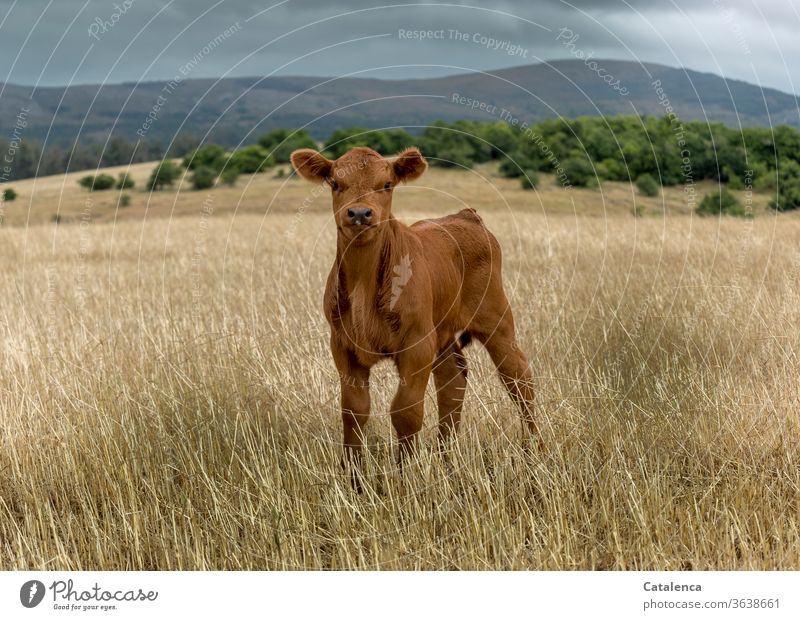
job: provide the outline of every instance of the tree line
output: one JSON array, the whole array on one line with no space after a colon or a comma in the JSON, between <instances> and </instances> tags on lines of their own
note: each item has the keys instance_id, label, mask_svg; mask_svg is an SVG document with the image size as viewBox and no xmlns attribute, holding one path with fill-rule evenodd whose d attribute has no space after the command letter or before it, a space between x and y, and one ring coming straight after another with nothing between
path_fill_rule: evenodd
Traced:
<instances>
[{"instance_id":1,"label":"tree line","mask_svg":"<svg viewBox=\"0 0 800 620\"><path fill-rule=\"evenodd\" d=\"M520 179L523 187L532 188L538 183L538 173L552 173L566 187L591 187L603 181L633 182L646 195L656 195L662 186L684 185L688 188L698 181L711 180L724 184L728 188L773 192L771 206L778 210L800 209L800 131L789 126L735 129L720 123L684 122L674 117L632 116L584 117L574 119L548 119L532 125L513 126L504 122L457 121L453 123L437 122L425 128L420 136L413 136L402 129L374 130L353 128L335 131L323 147L334 158L356 145L369 146L382 153L392 153L412 144L419 146L432 165L451 167L470 167L477 163L498 160L503 176ZM730 196L725 195L722 203L728 204Z\"/></svg>"},{"instance_id":2,"label":"tree line","mask_svg":"<svg viewBox=\"0 0 800 620\"><path fill-rule=\"evenodd\" d=\"M115 137L104 148L99 144L43 153L35 143L21 142L15 153L12 179L159 159L146 189L156 190L171 184L185 169L190 170L192 183L198 190L220 182L232 185L240 173L257 173L289 161L289 155L295 148L318 148L334 159L355 146L367 146L387 156L413 145L420 147L432 165L458 168L498 160L503 176L519 179L524 188L536 187L539 173L551 173L566 187L591 187L602 181L632 182L645 195L657 195L662 186L681 185L688 187L701 180L715 180L731 188L773 192L772 207L779 210L800 209L800 131L788 126L735 129L720 123L684 122L675 117L617 116L543 120L533 125L475 121L435 122L415 135L402 128L372 129L355 127L336 130L320 145L306 130L276 129L260 137L256 143L232 150L218 144L199 144L191 135L177 138L167 154L158 143L138 143ZM180 166L170 160L183 156Z\"/></svg>"},{"instance_id":3,"label":"tree line","mask_svg":"<svg viewBox=\"0 0 800 620\"><path fill-rule=\"evenodd\" d=\"M40 141L23 139L19 142L0 137L0 155L3 159L2 165L6 168L3 181L11 181L38 176L43 176L158 160L168 157L179 157L196 148L201 140L192 134L177 137L167 150L160 141L151 139L132 140L119 136L112 137L107 144L103 142L92 142L88 143L76 142L69 146L43 145Z\"/></svg>"}]
</instances>

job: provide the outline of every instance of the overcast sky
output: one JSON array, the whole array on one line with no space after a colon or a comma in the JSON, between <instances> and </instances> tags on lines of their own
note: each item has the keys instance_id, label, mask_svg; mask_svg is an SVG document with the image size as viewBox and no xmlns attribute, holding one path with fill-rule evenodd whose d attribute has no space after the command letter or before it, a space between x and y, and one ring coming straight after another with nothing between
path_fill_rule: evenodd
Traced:
<instances>
[{"instance_id":1,"label":"overcast sky","mask_svg":"<svg viewBox=\"0 0 800 620\"><path fill-rule=\"evenodd\" d=\"M482 2L413 3L393 4L388 0L283 0L0 0L0 38L4 61L0 73L0 81L40 85L167 80L194 59L190 77L249 76L272 74L330 76L365 72L372 77L410 77L448 74L471 70L489 70L575 56L578 50L593 57L653 62L705 71L797 93L800 85L800 0L574 0L570 3L557 0ZM422 29L444 31L443 38L418 40L405 33ZM572 45L566 45L564 28L570 29Z\"/></svg>"}]
</instances>

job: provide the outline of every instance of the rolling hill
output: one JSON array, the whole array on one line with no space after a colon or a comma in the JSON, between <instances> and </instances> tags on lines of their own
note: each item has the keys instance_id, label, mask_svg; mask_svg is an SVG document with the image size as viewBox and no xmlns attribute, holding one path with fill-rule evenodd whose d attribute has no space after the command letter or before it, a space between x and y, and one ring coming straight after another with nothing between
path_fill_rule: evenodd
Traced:
<instances>
[{"instance_id":1,"label":"rolling hill","mask_svg":"<svg viewBox=\"0 0 800 620\"><path fill-rule=\"evenodd\" d=\"M425 79L399 80L364 78L272 77L183 80L179 83L155 82L36 88L5 83L0 98L0 133L10 136L20 110L27 110L25 137L63 146L80 136L82 143L103 140L110 134L133 138L140 134L167 144L177 132L192 133L228 145L253 141L256 135L277 126L307 126L316 137L323 138L336 128L351 125L373 127L425 125L439 119L450 121L462 118L492 120L504 108L515 117L529 122L559 115L568 117L604 114L664 114L664 100L658 97L651 83L659 79L667 99L682 118L721 121L733 126L800 125L800 110L796 96L711 74L653 64L598 60L599 65L623 84L628 94L622 95L577 59L510 68L489 73L472 73ZM494 113L453 102L454 93L487 105Z\"/></svg>"}]
</instances>

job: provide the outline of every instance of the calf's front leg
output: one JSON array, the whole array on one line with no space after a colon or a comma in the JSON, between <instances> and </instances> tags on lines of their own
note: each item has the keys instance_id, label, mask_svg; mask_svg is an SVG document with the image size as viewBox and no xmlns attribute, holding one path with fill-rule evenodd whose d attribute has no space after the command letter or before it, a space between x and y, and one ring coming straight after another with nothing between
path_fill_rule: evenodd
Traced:
<instances>
[{"instance_id":1,"label":"calf's front leg","mask_svg":"<svg viewBox=\"0 0 800 620\"><path fill-rule=\"evenodd\" d=\"M369 418L370 412L370 397L369 386L370 368L361 364L353 352L340 344L336 339L332 337L331 348L335 364L340 376L344 458L351 466L353 474L353 486L360 491L360 483L358 476L362 462L363 440L364 428Z\"/></svg>"},{"instance_id":2,"label":"calf's front leg","mask_svg":"<svg viewBox=\"0 0 800 620\"><path fill-rule=\"evenodd\" d=\"M433 336L429 335L416 340L410 339L415 344L395 355L395 361L399 375L399 385L390 408L390 416L400 444L400 462L413 450L417 433L421 430L424 416L424 398L435 355L435 344Z\"/></svg>"}]
</instances>

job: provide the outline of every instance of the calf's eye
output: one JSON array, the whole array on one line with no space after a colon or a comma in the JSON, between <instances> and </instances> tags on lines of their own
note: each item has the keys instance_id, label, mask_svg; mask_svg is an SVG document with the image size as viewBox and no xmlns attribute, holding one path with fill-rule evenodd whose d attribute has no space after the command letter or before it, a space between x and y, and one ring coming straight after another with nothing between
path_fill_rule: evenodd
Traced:
<instances>
[{"instance_id":1,"label":"calf's eye","mask_svg":"<svg viewBox=\"0 0 800 620\"><path fill-rule=\"evenodd\" d=\"M339 186L335 179L328 179L328 182L330 186L333 191L337 191L339 190Z\"/></svg>"},{"instance_id":2,"label":"calf's eye","mask_svg":"<svg viewBox=\"0 0 800 620\"><path fill-rule=\"evenodd\" d=\"M383 187L383 190L386 191L390 190L392 186L391 182L386 182Z\"/></svg>"}]
</instances>

